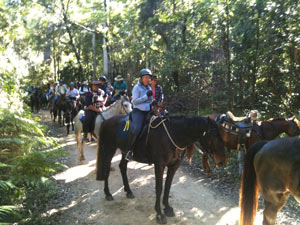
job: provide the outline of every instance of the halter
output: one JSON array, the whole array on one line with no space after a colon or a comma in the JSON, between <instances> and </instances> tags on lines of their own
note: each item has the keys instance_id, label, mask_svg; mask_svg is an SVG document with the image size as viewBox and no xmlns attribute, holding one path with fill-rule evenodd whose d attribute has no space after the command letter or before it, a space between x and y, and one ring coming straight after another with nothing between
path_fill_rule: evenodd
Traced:
<instances>
[{"instance_id":1,"label":"halter","mask_svg":"<svg viewBox=\"0 0 300 225\"><path fill-rule=\"evenodd\" d=\"M211 142L212 142L211 137L208 137L208 142L207 144L205 140L205 147L204 145L205 150L209 156L213 158L213 153L211 149L212 148L207 147L210 146ZM208 131L204 131L202 135L204 137L208 136L206 135L212 136L209 134L212 134L214 130L216 130L219 128L215 127L217 128L213 128L209 125L208 129L206 130ZM208 119L209 121L209 118Z\"/></svg>"},{"instance_id":2,"label":"halter","mask_svg":"<svg viewBox=\"0 0 300 225\"><path fill-rule=\"evenodd\" d=\"M121 106L124 111L126 114L127 115L129 115L129 111L128 113L123 104L126 100L122 99L121 102Z\"/></svg>"}]
</instances>

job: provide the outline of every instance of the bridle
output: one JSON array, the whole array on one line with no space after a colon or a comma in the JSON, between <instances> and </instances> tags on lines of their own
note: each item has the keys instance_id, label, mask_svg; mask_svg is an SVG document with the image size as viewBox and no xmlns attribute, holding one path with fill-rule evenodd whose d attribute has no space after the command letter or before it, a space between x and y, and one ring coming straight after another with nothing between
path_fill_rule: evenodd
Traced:
<instances>
[{"instance_id":1,"label":"bridle","mask_svg":"<svg viewBox=\"0 0 300 225\"><path fill-rule=\"evenodd\" d=\"M127 100L122 99L121 102L121 106L123 110L126 114L127 115L129 115L130 112L127 112L127 111L123 103L127 101ZM128 102L129 102L129 101L128 100Z\"/></svg>"},{"instance_id":2,"label":"bridle","mask_svg":"<svg viewBox=\"0 0 300 225\"><path fill-rule=\"evenodd\" d=\"M212 146L212 136L216 136L216 134L218 130L218 126L214 127L213 128L209 121L210 119L208 118L209 127L208 127L207 131L204 131L202 135L205 144L200 143L202 144L201 145L205 150L208 155L213 158L213 152L211 148L208 146Z\"/></svg>"}]
</instances>

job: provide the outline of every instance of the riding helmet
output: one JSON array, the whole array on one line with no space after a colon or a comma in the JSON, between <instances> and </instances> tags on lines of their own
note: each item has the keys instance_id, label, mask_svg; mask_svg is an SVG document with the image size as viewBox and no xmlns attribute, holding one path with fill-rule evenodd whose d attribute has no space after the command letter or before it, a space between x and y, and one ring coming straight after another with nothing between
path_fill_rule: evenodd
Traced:
<instances>
[{"instance_id":1,"label":"riding helmet","mask_svg":"<svg viewBox=\"0 0 300 225\"><path fill-rule=\"evenodd\" d=\"M105 82L107 81L107 80L106 76L101 76L100 79L101 80Z\"/></svg>"},{"instance_id":2,"label":"riding helmet","mask_svg":"<svg viewBox=\"0 0 300 225\"><path fill-rule=\"evenodd\" d=\"M93 80L91 83L93 86L93 84L98 85L101 83L97 80Z\"/></svg>"},{"instance_id":3,"label":"riding helmet","mask_svg":"<svg viewBox=\"0 0 300 225\"><path fill-rule=\"evenodd\" d=\"M75 87L75 83L74 82L70 82L70 87Z\"/></svg>"},{"instance_id":4,"label":"riding helmet","mask_svg":"<svg viewBox=\"0 0 300 225\"><path fill-rule=\"evenodd\" d=\"M140 69L140 73L139 76L142 77L145 75L149 75L152 76L152 74L151 70L145 68L141 70Z\"/></svg>"},{"instance_id":5,"label":"riding helmet","mask_svg":"<svg viewBox=\"0 0 300 225\"><path fill-rule=\"evenodd\" d=\"M59 83L63 83L63 80L61 79L60 78Z\"/></svg>"}]
</instances>

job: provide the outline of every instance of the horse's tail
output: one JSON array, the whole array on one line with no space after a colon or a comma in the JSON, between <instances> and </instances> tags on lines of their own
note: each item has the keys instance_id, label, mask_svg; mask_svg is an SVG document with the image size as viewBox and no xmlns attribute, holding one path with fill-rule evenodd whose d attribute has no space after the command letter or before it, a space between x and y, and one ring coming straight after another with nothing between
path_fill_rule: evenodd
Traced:
<instances>
[{"instance_id":1,"label":"horse's tail","mask_svg":"<svg viewBox=\"0 0 300 225\"><path fill-rule=\"evenodd\" d=\"M259 152L262 147L268 142L265 141L256 143L250 147L245 156L243 173L241 178L240 197L240 202L239 204L241 209L240 220L240 225L253 225L255 219L258 203L258 197L259 189L257 181L256 176L254 165L254 158L257 152Z\"/></svg>"},{"instance_id":2,"label":"horse's tail","mask_svg":"<svg viewBox=\"0 0 300 225\"><path fill-rule=\"evenodd\" d=\"M102 125L100 128L98 139L97 162L96 160L96 180L105 180L109 175L111 160L110 154L107 153L105 147L105 143L106 139L105 134L104 128L105 130L105 121L103 121Z\"/></svg>"}]
</instances>

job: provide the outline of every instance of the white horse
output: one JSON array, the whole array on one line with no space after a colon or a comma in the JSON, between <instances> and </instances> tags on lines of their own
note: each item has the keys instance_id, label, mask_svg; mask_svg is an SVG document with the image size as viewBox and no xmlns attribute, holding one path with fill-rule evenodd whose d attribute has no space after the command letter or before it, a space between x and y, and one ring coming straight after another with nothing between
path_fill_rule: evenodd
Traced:
<instances>
[{"instance_id":1,"label":"white horse","mask_svg":"<svg viewBox=\"0 0 300 225\"><path fill-rule=\"evenodd\" d=\"M97 116L95 122L94 133L98 139L98 137L99 133L102 122L114 116L119 115L124 115L128 114L132 111L132 107L129 98L126 96L121 96L120 99L119 99L106 109ZM83 129L82 123L80 120L84 114L84 110L80 110L74 119L75 134L77 143L78 151L78 162L80 165L85 158L84 155L84 145L85 141L81 138L82 129Z\"/></svg>"}]
</instances>

